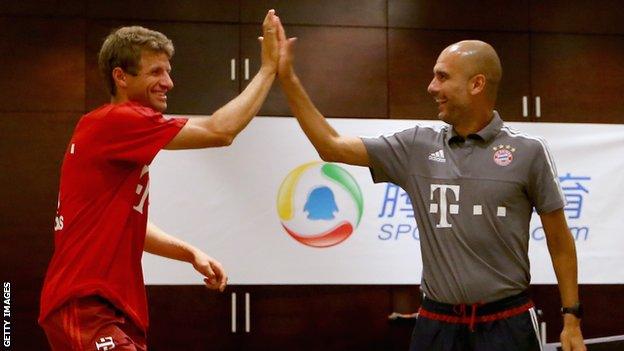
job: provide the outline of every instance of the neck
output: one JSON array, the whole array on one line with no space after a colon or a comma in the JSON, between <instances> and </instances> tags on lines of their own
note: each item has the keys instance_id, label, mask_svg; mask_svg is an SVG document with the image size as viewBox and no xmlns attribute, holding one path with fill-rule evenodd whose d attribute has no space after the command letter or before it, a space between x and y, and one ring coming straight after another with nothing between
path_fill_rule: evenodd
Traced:
<instances>
[{"instance_id":1,"label":"neck","mask_svg":"<svg viewBox=\"0 0 624 351\"><path fill-rule=\"evenodd\" d=\"M469 118L466 118L461 121L463 123L458 123L452 126L457 134L464 138L466 138L468 135L476 133L484 128L489 124L492 119L494 115L492 110L487 110L489 111L473 112Z\"/></svg>"},{"instance_id":2,"label":"neck","mask_svg":"<svg viewBox=\"0 0 624 351\"><path fill-rule=\"evenodd\" d=\"M129 101L129 100L126 95L121 94L118 92L117 94L111 97L111 104L121 104Z\"/></svg>"}]
</instances>

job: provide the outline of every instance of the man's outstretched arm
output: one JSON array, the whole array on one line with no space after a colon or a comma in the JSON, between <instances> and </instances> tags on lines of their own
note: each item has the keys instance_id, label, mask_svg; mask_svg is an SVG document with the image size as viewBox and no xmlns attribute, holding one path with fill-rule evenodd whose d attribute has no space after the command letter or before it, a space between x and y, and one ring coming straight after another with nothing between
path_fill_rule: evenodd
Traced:
<instances>
[{"instance_id":1,"label":"man's outstretched arm","mask_svg":"<svg viewBox=\"0 0 624 351\"><path fill-rule=\"evenodd\" d=\"M263 25L263 37L259 37L262 47L262 52L261 56L262 64L259 71L242 93L219 109L210 117L191 118L165 148L171 150L226 146L231 144L236 136L242 131L256 114L265 100L275 78L279 53L277 33L278 18L274 10L270 10L265 17Z\"/></svg>"},{"instance_id":2,"label":"man's outstretched arm","mask_svg":"<svg viewBox=\"0 0 624 351\"><path fill-rule=\"evenodd\" d=\"M552 260L553 266L558 282L561 298L562 306L567 307L571 307L579 302L577 276L577 259L574 240L569 230L563 209L559 209L552 212L540 215L541 221L545 231L548 249ZM570 313L563 316L564 325L561 337L562 349L566 351L582 351L586 350L583 341L580 325L580 319Z\"/></svg>"},{"instance_id":3,"label":"man's outstretched arm","mask_svg":"<svg viewBox=\"0 0 624 351\"><path fill-rule=\"evenodd\" d=\"M220 263L199 249L181 240L166 233L152 223L148 222L145 242L143 251L156 255L180 261L191 263L198 272L205 276L204 281L208 288L223 291L227 283L227 276L223 268Z\"/></svg>"},{"instance_id":4,"label":"man's outstretched arm","mask_svg":"<svg viewBox=\"0 0 624 351\"><path fill-rule=\"evenodd\" d=\"M278 69L278 75L282 87L287 97L290 108L297 119L302 129L313 145L323 160L331 162L340 162L348 164L363 166L369 166L369 157L363 142L360 138L340 135L333 129L314 105L294 72L293 63L294 56L293 49L295 38L287 39L282 25L278 21L278 40L280 44L280 53Z\"/></svg>"}]
</instances>

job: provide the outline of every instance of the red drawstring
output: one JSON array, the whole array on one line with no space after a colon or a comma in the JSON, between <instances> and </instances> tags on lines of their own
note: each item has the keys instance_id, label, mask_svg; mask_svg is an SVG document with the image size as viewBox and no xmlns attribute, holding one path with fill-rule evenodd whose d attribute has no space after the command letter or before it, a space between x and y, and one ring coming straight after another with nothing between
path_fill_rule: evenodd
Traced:
<instances>
[{"instance_id":1,"label":"red drawstring","mask_svg":"<svg viewBox=\"0 0 624 351\"><path fill-rule=\"evenodd\" d=\"M469 326L470 331L473 332L474 332L474 325L476 314L477 306L480 304L476 303L474 303L471 305L472 309L471 312L471 316Z\"/></svg>"},{"instance_id":2,"label":"red drawstring","mask_svg":"<svg viewBox=\"0 0 624 351\"><path fill-rule=\"evenodd\" d=\"M477 307L481 304L479 303L474 303L470 305L471 307L471 312L470 317L468 322L470 331L473 332L474 330L474 326L476 318L476 313ZM465 320L467 319L466 310L467 305L465 304L461 304L453 306L453 310L457 315L461 316L462 319Z\"/></svg>"}]
</instances>

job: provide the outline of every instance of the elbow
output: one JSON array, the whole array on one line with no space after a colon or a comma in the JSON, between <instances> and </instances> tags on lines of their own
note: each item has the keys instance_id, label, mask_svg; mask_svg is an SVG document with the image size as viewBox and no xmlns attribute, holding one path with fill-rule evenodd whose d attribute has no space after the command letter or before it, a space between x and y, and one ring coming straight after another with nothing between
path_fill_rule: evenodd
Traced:
<instances>
[{"instance_id":1,"label":"elbow","mask_svg":"<svg viewBox=\"0 0 624 351\"><path fill-rule=\"evenodd\" d=\"M335 153L328 150L317 150L320 158L324 161L327 162L340 162L339 158Z\"/></svg>"},{"instance_id":2,"label":"elbow","mask_svg":"<svg viewBox=\"0 0 624 351\"><path fill-rule=\"evenodd\" d=\"M233 143L235 136L229 133L219 133L216 137L216 139L214 136L208 137L212 145L210 146L223 147L229 146Z\"/></svg>"}]
</instances>

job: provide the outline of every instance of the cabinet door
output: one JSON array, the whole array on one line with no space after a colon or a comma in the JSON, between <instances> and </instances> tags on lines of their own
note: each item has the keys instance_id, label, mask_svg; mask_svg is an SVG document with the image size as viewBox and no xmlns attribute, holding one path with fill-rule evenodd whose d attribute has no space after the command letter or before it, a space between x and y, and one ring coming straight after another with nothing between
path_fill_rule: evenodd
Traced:
<instances>
[{"instance_id":1,"label":"cabinet door","mask_svg":"<svg viewBox=\"0 0 624 351\"><path fill-rule=\"evenodd\" d=\"M401 28L468 30L511 31L528 31L528 0L498 1L467 0L463 1L451 0L439 0L435 1L425 0L388 0L388 27Z\"/></svg>"},{"instance_id":2,"label":"cabinet door","mask_svg":"<svg viewBox=\"0 0 624 351\"><path fill-rule=\"evenodd\" d=\"M366 26L385 27L386 23L386 0L343 0L339 1L329 0L306 0L290 1L268 0L241 0L241 22L246 23L261 23L268 10L275 9L283 24L323 25Z\"/></svg>"},{"instance_id":3,"label":"cabinet door","mask_svg":"<svg viewBox=\"0 0 624 351\"><path fill-rule=\"evenodd\" d=\"M476 39L483 40L491 44L497 51L501 60L503 69L503 76L495 109L499 111L503 119L509 121L529 121L523 114L522 97L528 95L530 90L529 71L529 34L511 33L436 31L408 29L389 29L389 94L390 118L423 119L435 119L437 115L437 108L432 98L426 90L433 77L433 68L440 52L449 45L458 41L468 39Z\"/></svg>"},{"instance_id":4,"label":"cabinet door","mask_svg":"<svg viewBox=\"0 0 624 351\"><path fill-rule=\"evenodd\" d=\"M247 350L386 350L389 326L387 318L390 308L389 288L385 286L311 286L261 286L239 287L249 293L250 331L243 334L242 349Z\"/></svg>"},{"instance_id":5,"label":"cabinet door","mask_svg":"<svg viewBox=\"0 0 624 351\"><path fill-rule=\"evenodd\" d=\"M231 287L223 293L208 290L203 286L158 286L147 286L150 314L150 328L148 332L148 349L156 350L240 350L240 331L233 333L231 326Z\"/></svg>"},{"instance_id":6,"label":"cabinet door","mask_svg":"<svg viewBox=\"0 0 624 351\"><path fill-rule=\"evenodd\" d=\"M581 1L557 0L530 0L530 30L536 32L579 33L624 34L624 11L623 2L619 0Z\"/></svg>"},{"instance_id":7,"label":"cabinet door","mask_svg":"<svg viewBox=\"0 0 624 351\"><path fill-rule=\"evenodd\" d=\"M581 122L604 123L624 123L624 100L621 95L624 90L624 67L621 62L624 55L624 37L618 36L548 34L531 34L531 78L533 95L541 98L541 118L536 120L547 122Z\"/></svg>"},{"instance_id":8,"label":"cabinet door","mask_svg":"<svg viewBox=\"0 0 624 351\"><path fill-rule=\"evenodd\" d=\"M362 117L385 118L387 114L387 105L386 30L377 28L317 27L289 26L286 29L288 37L297 37L298 41L295 45L295 65L298 75L311 98L321 113L328 117ZM250 79L260 68L260 47L256 38L262 33L259 25L243 25L241 42L242 64L249 58ZM276 81L259 115L292 116L285 97ZM248 84L249 80L243 80L243 88Z\"/></svg>"},{"instance_id":9,"label":"cabinet door","mask_svg":"<svg viewBox=\"0 0 624 351\"><path fill-rule=\"evenodd\" d=\"M0 17L0 28L2 28L2 38L0 42L0 76L0 88L3 92L0 96L0 112L57 112L64 111L81 112L84 108L85 87L84 82L84 40L85 20L53 19L10 17Z\"/></svg>"},{"instance_id":10,"label":"cabinet door","mask_svg":"<svg viewBox=\"0 0 624 351\"><path fill-rule=\"evenodd\" d=\"M172 39L175 49L175 54L171 61L174 87L168 94L168 107L166 114L191 114L208 115L237 95L239 88L238 77L232 77L231 62L237 62L239 46L239 30L238 25L193 23L174 23L153 22L141 24L149 28L160 31ZM111 100L97 68L97 54L106 35L113 29L129 23L105 21L93 21L88 25L87 46L87 108L91 109Z\"/></svg>"},{"instance_id":11,"label":"cabinet door","mask_svg":"<svg viewBox=\"0 0 624 351\"><path fill-rule=\"evenodd\" d=\"M183 1L169 0L161 0L156 3L149 3L142 0L109 0L105 1L88 1L86 10L88 18L148 20L181 21L222 22L239 22L239 7L238 0L187 0Z\"/></svg>"}]
</instances>

